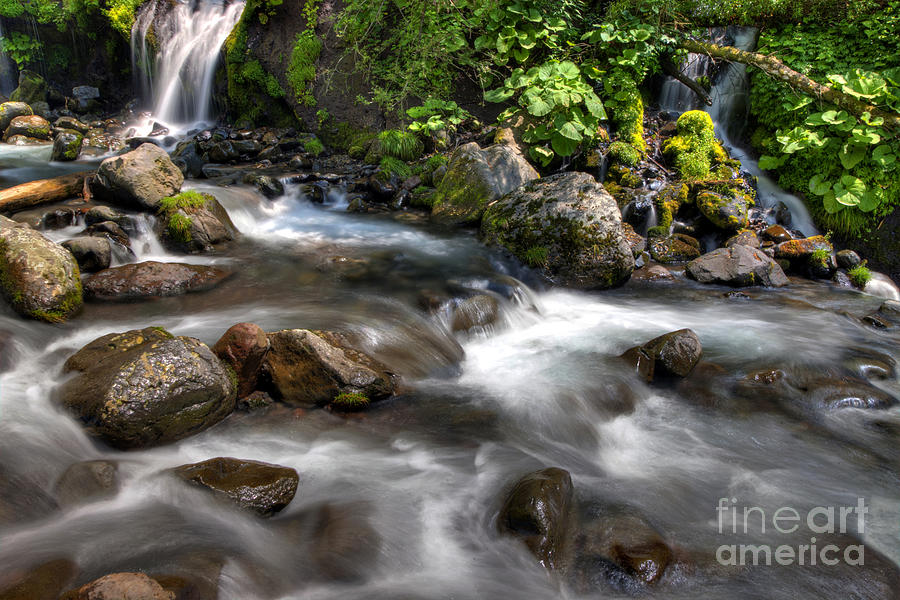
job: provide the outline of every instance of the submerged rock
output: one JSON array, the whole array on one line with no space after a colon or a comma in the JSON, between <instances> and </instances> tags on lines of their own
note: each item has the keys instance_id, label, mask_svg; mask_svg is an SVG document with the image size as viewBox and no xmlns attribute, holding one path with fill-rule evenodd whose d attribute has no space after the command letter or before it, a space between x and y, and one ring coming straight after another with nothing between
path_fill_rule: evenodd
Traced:
<instances>
[{"instance_id":1,"label":"submerged rock","mask_svg":"<svg viewBox=\"0 0 900 600\"><path fill-rule=\"evenodd\" d=\"M462 301L454 311L452 319L452 331L467 331L475 327L484 327L493 324L499 316L499 303L495 297L485 294L481 294Z\"/></svg>"},{"instance_id":2,"label":"submerged rock","mask_svg":"<svg viewBox=\"0 0 900 600\"><path fill-rule=\"evenodd\" d=\"M691 329L684 329L662 335L642 345L628 350L621 357L632 365L636 372L650 382L662 376L669 376L686 377L702 357L702 346L696 334Z\"/></svg>"},{"instance_id":3,"label":"submerged rock","mask_svg":"<svg viewBox=\"0 0 900 600\"><path fill-rule=\"evenodd\" d=\"M341 394L358 394L370 401L386 398L394 392L395 385L394 376L382 365L367 355L351 347L348 341L342 335L330 332L296 329L269 333L270 350L264 364L264 372L271 385L274 396L287 404L305 407L323 406L332 402Z\"/></svg>"},{"instance_id":4,"label":"submerged rock","mask_svg":"<svg viewBox=\"0 0 900 600\"><path fill-rule=\"evenodd\" d=\"M82 290L79 269L75 259L66 249L52 242L36 231L0 216L0 286L4 297L16 312L30 318L52 322L63 321L79 310L82 305Z\"/></svg>"},{"instance_id":5,"label":"submerged rock","mask_svg":"<svg viewBox=\"0 0 900 600\"><path fill-rule=\"evenodd\" d=\"M481 149L477 143L471 142L456 149L451 156L446 172L440 180L433 198L432 218L439 223L450 225L477 224L489 203L527 183L538 178L539 174L517 150L507 145L500 144Z\"/></svg>"},{"instance_id":6,"label":"submerged rock","mask_svg":"<svg viewBox=\"0 0 900 600\"><path fill-rule=\"evenodd\" d=\"M688 263L686 272L688 276L702 283L718 283L738 287L759 285L773 287L781 287L790 283L780 266L760 250L741 245L735 245L729 248L721 248L700 257Z\"/></svg>"},{"instance_id":7,"label":"submerged rock","mask_svg":"<svg viewBox=\"0 0 900 600\"><path fill-rule=\"evenodd\" d=\"M268 517L282 510L291 502L297 490L299 479L297 472L291 468L262 462L225 457L210 459L199 463L184 465L174 469L174 473L184 480L203 487L245 509L251 510L260 516Z\"/></svg>"},{"instance_id":8,"label":"submerged rock","mask_svg":"<svg viewBox=\"0 0 900 600\"><path fill-rule=\"evenodd\" d=\"M89 343L66 361L63 371L77 374L62 385L59 394L60 402L82 419L89 428L111 445L121 449L139 448L172 442L211 427L229 415L235 407L236 384L228 370L204 343L190 337L175 337L160 328L147 329L108 334Z\"/></svg>"},{"instance_id":9,"label":"submerged rock","mask_svg":"<svg viewBox=\"0 0 900 600\"><path fill-rule=\"evenodd\" d=\"M212 348L214 353L234 370L238 381L238 398L244 398L253 392L256 388L259 374L269 350L269 343L266 333L258 326L252 323L238 323L228 329Z\"/></svg>"},{"instance_id":10,"label":"submerged rock","mask_svg":"<svg viewBox=\"0 0 900 600\"><path fill-rule=\"evenodd\" d=\"M176 600L174 593L167 591L155 580L143 573L135 572L131 573L117 573L104 576L75 590L70 591L63 595L59 600Z\"/></svg>"},{"instance_id":11,"label":"submerged rock","mask_svg":"<svg viewBox=\"0 0 900 600\"><path fill-rule=\"evenodd\" d=\"M125 207L155 212L163 198L175 195L180 189L184 180L184 176L171 160L166 152L154 144L145 143L131 152L107 159L102 162L95 177L93 188L97 196Z\"/></svg>"},{"instance_id":12,"label":"submerged rock","mask_svg":"<svg viewBox=\"0 0 900 600\"><path fill-rule=\"evenodd\" d=\"M486 243L503 246L524 262L539 269L550 279L562 285L585 289L599 289L617 286L627 281L634 267L633 253L625 236L619 209L614 199L587 173L572 172L556 175L529 183L491 204L484 215L481 232Z\"/></svg>"},{"instance_id":13,"label":"submerged rock","mask_svg":"<svg viewBox=\"0 0 900 600\"><path fill-rule=\"evenodd\" d=\"M62 558L49 561L29 569L26 573L12 573L8 584L0 588L0 600L58 600L61 593L74 583L78 573L78 566L69 559ZM11 573L3 573L7 576Z\"/></svg>"},{"instance_id":14,"label":"submerged rock","mask_svg":"<svg viewBox=\"0 0 900 600\"><path fill-rule=\"evenodd\" d=\"M180 263L164 263L149 261L105 269L87 278L84 283L84 290L87 297L96 300L129 300L154 297L167 297L208 290L218 285L231 276L230 272L211 266Z\"/></svg>"},{"instance_id":15,"label":"submerged rock","mask_svg":"<svg viewBox=\"0 0 900 600\"><path fill-rule=\"evenodd\" d=\"M104 460L94 460L76 463L67 468L56 483L54 492L59 505L64 508L71 507L89 501L111 497L118 491L117 470L117 463Z\"/></svg>"},{"instance_id":16,"label":"submerged rock","mask_svg":"<svg viewBox=\"0 0 900 600\"><path fill-rule=\"evenodd\" d=\"M547 468L526 475L516 483L506 499L498 517L497 525L500 533L514 536L522 540L543 566L549 569L555 569L561 566L562 558L567 533L572 520L573 486L569 472L558 468Z\"/></svg>"}]
</instances>

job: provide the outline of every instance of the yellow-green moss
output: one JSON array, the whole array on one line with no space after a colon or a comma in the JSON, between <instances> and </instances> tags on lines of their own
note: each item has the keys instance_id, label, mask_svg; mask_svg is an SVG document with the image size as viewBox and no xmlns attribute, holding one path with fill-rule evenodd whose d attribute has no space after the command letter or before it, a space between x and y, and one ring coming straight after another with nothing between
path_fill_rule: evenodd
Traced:
<instances>
[{"instance_id":1,"label":"yellow-green moss","mask_svg":"<svg viewBox=\"0 0 900 600\"><path fill-rule=\"evenodd\" d=\"M709 178L711 168L713 160L723 161L727 159L727 154L721 146L715 139L714 126L711 117L704 111L695 110L686 112L677 121L677 135L670 139L663 147L663 152L676 168L684 179L691 181L699 181Z\"/></svg>"},{"instance_id":2,"label":"yellow-green moss","mask_svg":"<svg viewBox=\"0 0 900 600\"><path fill-rule=\"evenodd\" d=\"M625 142L618 141L611 144L609 148L609 158L615 163L630 167L634 167L638 165L641 159L641 152L633 146Z\"/></svg>"}]
</instances>

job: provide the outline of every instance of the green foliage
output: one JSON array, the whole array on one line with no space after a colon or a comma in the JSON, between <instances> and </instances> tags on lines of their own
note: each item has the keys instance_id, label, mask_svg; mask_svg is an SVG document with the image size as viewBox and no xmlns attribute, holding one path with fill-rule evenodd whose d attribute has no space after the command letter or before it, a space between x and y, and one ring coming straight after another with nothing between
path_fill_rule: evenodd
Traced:
<instances>
[{"instance_id":1,"label":"green foliage","mask_svg":"<svg viewBox=\"0 0 900 600\"><path fill-rule=\"evenodd\" d=\"M113 28L125 37L125 39L130 39L131 35L131 30L135 20L135 14L137 9L144 0L109 0L103 10Z\"/></svg>"},{"instance_id":2,"label":"green foliage","mask_svg":"<svg viewBox=\"0 0 900 600\"><path fill-rule=\"evenodd\" d=\"M192 225L192 218L179 212L175 212L168 217L168 221L166 229L169 236L172 240L183 243L189 243L192 239L191 229Z\"/></svg>"},{"instance_id":3,"label":"green foliage","mask_svg":"<svg viewBox=\"0 0 900 600\"><path fill-rule=\"evenodd\" d=\"M531 267L541 267L545 265L548 257L548 249L543 246L533 246L526 249L523 256L524 261Z\"/></svg>"},{"instance_id":4,"label":"green foliage","mask_svg":"<svg viewBox=\"0 0 900 600\"><path fill-rule=\"evenodd\" d=\"M317 156L324 152L324 146L321 140L314 137L309 139L304 142L304 150L314 156Z\"/></svg>"},{"instance_id":5,"label":"green foliage","mask_svg":"<svg viewBox=\"0 0 900 600\"><path fill-rule=\"evenodd\" d=\"M307 106L315 106L316 102L309 85L316 78L316 64L322 48L321 43L314 33L308 30L298 34L291 55L286 74L288 82L292 89L297 102Z\"/></svg>"},{"instance_id":6,"label":"green foliage","mask_svg":"<svg viewBox=\"0 0 900 600\"><path fill-rule=\"evenodd\" d=\"M574 41L577 34L572 25L580 19L585 8L584 3L572 0L564 0L560 2L545 2L530 0L514 0L510 2L492 2L475 10L474 15L483 25L484 33L475 39L474 50L486 52L497 66L503 66L511 61L515 64L526 65L535 54L539 59L556 54L557 50L567 43Z\"/></svg>"},{"instance_id":7,"label":"green foliage","mask_svg":"<svg viewBox=\"0 0 900 600\"><path fill-rule=\"evenodd\" d=\"M615 163L631 167L637 166L641 159L641 153L634 147L624 142L618 141L611 144L609 148L609 157Z\"/></svg>"},{"instance_id":8,"label":"green foliage","mask_svg":"<svg viewBox=\"0 0 900 600\"><path fill-rule=\"evenodd\" d=\"M453 101L445 101L438 98L428 98L422 105L409 108L406 113L413 121L407 128L416 134L422 132L430 134L440 130L447 130L454 133L457 127L465 120L471 118L471 114Z\"/></svg>"},{"instance_id":9,"label":"green foliage","mask_svg":"<svg viewBox=\"0 0 900 600\"><path fill-rule=\"evenodd\" d=\"M338 394L331 403L335 408L346 410L359 410L368 407L370 402L369 398L363 394L350 392Z\"/></svg>"},{"instance_id":10,"label":"green foliage","mask_svg":"<svg viewBox=\"0 0 900 600\"><path fill-rule=\"evenodd\" d=\"M663 148L664 153L676 168L684 179L690 181L700 181L708 178L713 159L721 158L722 150L715 138L713 121L707 112L697 110L686 112L679 117L677 124L677 135L668 140Z\"/></svg>"},{"instance_id":11,"label":"green foliage","mask_svg":"<svg viewBox=\"0 0 900 600\"><path fill-rule=\"evenodd\" d=\"M863 263L854 267L848 271L848 276L852 284L862 290L871 279L871 272Z\"/></svg>"},{"instance_id":12,"label":"green foliage","mask_svg":"<svg viewBox=\"0 0 900 600\"><path fill-rule=\"evenodd\" d=\"M824 248L816 248L810 255L809 260L810 264L817 266L823 267L827 266L831 253L830 251Z\"/></svg>"},{"instance_id":13,"label":"green foliage","mask_svg":"<svg viewBox=\"0 0 900 600\"><path fill-rule=\"evenodd\" d=\"M608 9L607 15L611 17L628 12L646 11L652 9L659 11L661 19L692 23L698 26L732 24L758 26L763 23L792 22L836 21L844 19L852 19L868 13L878 6L878 0L719 0L715 1L679 0L615 0Z\"/></svg>"},{"instance_id":14,"label":"green foliage","mask_svg":"<svg viewBox=\"0 0 900 600\"><path fill-rule=\"evenodd\" d=\"M13 31L4 36L0 37L0 49L10 57L17 65L19 70L35 62L41 49L41 45L38 40L17 31Z\"/></svg>"},{"instance_id":15,"label":"green foliage","mask_svg":"<svg viewBox=\"0 0 900 600\"><path fill-rule=\"evenodd\" d=\"M376 138L380 151L383 156L393 157L405 161L410 161L418 159L422 155L423 149L423 143L417 136L412 133L407 131L391 130L384 130Z\"/></svg>"},{"instance_id":16,"label":"green foliage","mask_svg":"<svg viewBox=\"0 0 900 600\"><path fill-rule=\"evenodd\" d=\"M382 175L386 178L396 177L400 179L406 179L412 176L413 173L411 167L401 160L392 156L384 156L381 160L379 166Z\"/></svg>"},{"instance_id":17,"label":"green foliage","mask_svg":"<svg viewBox=\"0 0 900 600\"><path fill-rule=\"evenodd\" d=\"M205 207L208 199L205 195L194 190L187 190L174 196L163 198L159 203L157 211L160 215L168 216L173 214L180 210L190 213L195 210Z\"/></svg>"}]
</instances>

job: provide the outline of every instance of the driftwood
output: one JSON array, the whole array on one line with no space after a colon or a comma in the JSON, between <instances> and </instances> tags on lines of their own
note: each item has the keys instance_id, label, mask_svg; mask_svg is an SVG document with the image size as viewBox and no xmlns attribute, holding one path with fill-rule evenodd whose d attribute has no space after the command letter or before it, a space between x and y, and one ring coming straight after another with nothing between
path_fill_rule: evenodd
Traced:
<instances>
[{"instance_id":1,"label":"driftwood","mask_svg":"<svg viewBox=\"0 0 900 600\"><path fill-rule=\"evenodd\" d=\"M63 201L75 197L82 197L85 185L85 179L93 174L93 171L85 171L61 176L49 179L34 181L18 185L11 188L0 190L0 213L10 213L19 211L39 205Z\"/></svg>"},{"instance_id":2,"label":"driftwood","mask_svg":"<svg viewBox=\"0 0 900 600\"><path fill-rule=\"evenodd\" d=\"M859 117L867 111L873 117L880 117L884 119L884 126L900 131L900 115L884 111L857 98L819 83L792 69L776 58L759 53L740 50L736 48L692 40L682 40L679 45L690 52L708 55L712 57L753 66L801 91L830 103Z\"/></svg>"}]
</instances>

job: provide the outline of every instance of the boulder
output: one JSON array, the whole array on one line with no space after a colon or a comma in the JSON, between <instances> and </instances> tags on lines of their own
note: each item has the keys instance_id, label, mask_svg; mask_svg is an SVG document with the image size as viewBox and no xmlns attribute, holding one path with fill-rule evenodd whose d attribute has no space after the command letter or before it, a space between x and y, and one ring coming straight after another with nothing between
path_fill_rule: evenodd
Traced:
<instances>
[{"instance_id":1,"label":"boulder","mask_svg":"<svg viewBox=\"0 0 900 600\"><path fill-rule=\"evenodd\" d=\"M236 384L228 370L206 345L194 338L173 336L160 328L150 328L106 335L89 343L66 361L63 371L76 374L62 385L59 394L59 401L83 420L88 427L110 445L123 450L158 445L178 440L213 426L231 413L235 407Z\"/></svg>"},{"instance_id":2,"label":"boulder","mask_svg":"<svg viewBox=\"0 0 900 600\"><path fill-rule=\"evenodd\" d=\"M36 231L0 216L0 291L15 311L26 317L52 322L64 321L82 307L82 289L79 269L75 259L65 248L52 242Z\"/></svg>"},{"instance_id":3,"label":"boulder","mask_svg":"<svg viewBox=\"0 0 900 600\"><path fill-rule=\"evenodd\" d=\"M270 199L278 197L284 194L284 187L279 179L266 175L258 175L250 178L248 182L253 184L265 197Z\"/></svg>"},{"instance_id":4,"label":"boulder","mask_svg":"<svg viewBox=\"0 0 900 600\"><path fill-rule=\"evenodd\" d=\"M814 236L809 238L786 241L778 244L775 250L775 259L785 259L791 261L806 261L818 250L825 250L829 255L833 253L833 245L823 236Z\"/></svg>"},{"instance_id":5,"label":"boulder","mask_svg":"<svg viewBox=\"0 0 900 600\"><path fill-rule=\"evenodd\" d=\"M109 268L112 254L111 243L109 239L104 237L82 236L65 241L61 245L74 256L82 272L90 273Z\"/></svg>"},{"instance_id":6,"label":"boulder","mask_svg":"<svg viewBox=\"0 0 900 600\"><path fill-rule=\"evenodd\" d=\"M682 263L695 259L701 255L699 240L685 234L676 233L666 237L660 237L650 238L649 247L651 256L658 262L664 264Z\"/></svg>"},{"instance_id":7,"label":"boulder","mask_svg":"<svg viewBox=\"0 0 900 600\"><path fill-rule=\"evenodd\" d=\"M547 468L526 475L515 484L506 499L498 517L497 526L500 533L520 538L545 568L554 569L561 566L566 536L573 517L573 485L569 472L559 468Z\"/></svg>"},{"instance_id":8,"label":"boulder","mask_svg":"<svg viewBox=\"0 0 900 600\"><path fill-rule=\"evenodd\" d=\"M75 131L84 135L88 133L91 127L72 116L60 116L53 124L53 128L60 130L70 130Z\"/></svg>"},{"instance_id":9,"label":"boulder","mask_svg":"<svg viewBox=\"0 0 900 600\"><path fill-rule=\"evenodd\" d=\"M738 287L759 285L771 287L780 287L789 284L789 280L780 266L772 259L760 250L741 245L735 245L729 248L720 248L688 263L686 271L688 276L702 283L718 283Z\"/></svg>"},{"instance_id":10,"label":"boulder","mask_svg":"<svg viewBox=\"0 0 900 600\"><path fill-rule=\"evenodd\" d=\"M846 249L836 253L836 262L838 267L844 269L851 269L861 264L862 260L860 256L852 250Z\"/></svg>"},{"instance_id":11,"label":"boulder","mask_svg":"<svg viewBox=\"0 0 900 600\"><path fill-rule=\"evenodd\" d=\"M0 136L4 133L9 126L13 119L22 116L29 116L33 115L33 111L29 105L23 102L5 102L0 105Z\"/></svg>"},{"instance_id":12,"label":"boulder","mask_svg":"<svg viewBox=\"0 0 900 600\"><path fill-rule=\"evenodd\" d=\"M633 368L637 373L649 382L664 376L686 377L698 363L702 355L702 345L696 334L691 329L684 329L662 335L642 345L629 349L622 356Z\"/></svg>"},{"instance_id":13,"label":"boulder","mask_svg":"<svg viewBox=\"0 0 900 600\"><path fill-rule=\"evenodd\" d=\"M232 502L240 507L254 512L263 517L269 517L285 508L292 500L297 490L299 479L297 472L292 468L261 462L225 457L220 457L193 464L184 465L174 469L174 473L184 480L208 489L216 495Z\"/></svg>"},{"instance_id":14,"label":"boulder","mask_svg":"<svg viewBox=\"0 0 900 600\"><path fill-rule=\"evenodd\" d=\"M634 267L633 253L625 236L619 209L614 199L587 173L570 172L532 181L490 204L483 218L481 233L486 243L502 246L528 264L540 269L545 276L561 285L585 289L599 289L617 286L627 281Z\"/></svg>"},{"instance_id":15,"label":"boulder","mask_svg":"<svg viewBox=\"0 0 900 600\"><path fill-rule=\"evenodd\" d=\"M385 367L367 355L353 348L345 337L337 333L296 329L276 332L268 335L270 347L263 369L275 397L288 404L304 407L322 406L333 402L340 394L360 394L370 401L386 398L395 391L395 378Z\"/></svg>"},{"instance_id":16,"label":"boulder","mask_svg":"<svg viewBox=\"0 0 900 600\"><path fill-rule=\"evenodd\" d=\"M4 134L4 141L11 143L10 140L17 136L23 136L27 138L38 140L50 140L51 134L51 127L48 121L42 117L35 115L29 116L19 116L12 119Z\"/></svg>"},{"instance_id":17,"label":"boulder","mask_svg":"<svg viewBox=\"0 0 900 600\"><path fill-rule=\"evenodd\" d=\"M91 86L77 86L72 89L72 95L76 102L75 109L79 112L85 112L97 106L97 102L100 97L100 93L98 88Z\"/></svg>"},{"instance_id":18,"label":"boulder","mask_svg":"<svg viewBox=\"0 0 900 600\"><path fill-rule=\"evenodd\" d=\"M12 135L4 140L8 145L22 146L26 146L47 145L51 143L50 140L34 138L23 135Z\"/></svg>"},{"instance_id":19,"label":"boulder","mask_svg":"<svg viewBox=\"0 0 900 600\"><path fill-rule=\"evenodd\" d=\"M175 600L175 594L166 590L155 580L143 573L136 572L130 573L125 572L107 575L63 595L59 600Z\"/></svg>"},{"instance_id":20,"label":"boulder","mask_svg":"<svg viewBox=\"0 0 900 600\"><path fill-rule=\"evenodd\" d=\"M185 176L190 176L195 178L199 178L203 176L203 167L206 161L204 160L196 139L189 139L179 143L172 153L171 158Z\"/></svg>"},{"instance_id":21,"label":"boulder","mask_svg":"<svg viewBox=\"0 0 900 600\"><path fill-rule=\"evenodd\" d=\"M732 190L726 194L710 191L704 191L698 194L695 202L701 213L714 225L720 229L732 231L745 228L749 225L748 210L751 200L744 194L737 190Z\"/></svg>"},{"instance_id":22,"label":"boulder","mask_svg":"<svg viewBox=\"0 0 900 600\"><path fill-rule=\"evenodd\" d=\"M90 226L100 223L108 222L112 222L118 225L123 231L132 232L136 232L136 228L134 220L129 216L114 209L112 207L100 205L101 206L94 206L85 213L84 218L85 225Z\"/></svg>"},{"instance_id":23,"label":"boulder","mask_svg":"<svg viewBox=\"0 0 900 600\"><path fill-rule=\"evenodd\" d=\"M130 239L123 229L115 221L103 221L89 226L82 231L81 236L104 238L123 246L130 247Z\"/></svg>"},{"instance_id":24,"label":"boulder","mask_svg":"<svg viewBox=\"0 0 900 600\"><path fill-rule=\"evenodd\" d=\"M213 352L223 361L232 368L238 379L238 398L244 398L253 392L256 388L260 371L269 349L269 343L266 333L258 326L252 323L238 323L228 329L212 348Z\"/></svg>"},{"instance_id":25,"label":"boulder","mask_svg":"<svg viewBox=\"0 0 900 600\"><path fill-rule=\"evenodd\" d=\"M34 72L27 70L21 70L19 74L18 86L10 95L10 100L14 102L22 102L31 105L40 102L46 102L48 89L47 83L42 76Z\"/></svg>"},{"instance_id":26,"label":"boulder","mask_svg":"<svg viewBox=\"0 0 900 600\"><path fill-rule=\"evenodd\" d=\"M475 327L483 327L494 324L499 315L499 304L496 298L486 294L482 294L467 299L459 303L454 311L452 319L452 331L467 331Z\"/></svg>"},{"instance_id":27,"label":"boulder","mask_svg":"<svg viewBox=\"0 0 900 600\"><path fill-rule=\"evenodd\" d=\"M753 248L759 248L761 244L757 234L751 230L744 230L729 238L724 245L727 248L736 245L741 245Z\"/></svg>"},{"instance_id":28,"label":"boulder","mask_svg":"<svg viewBox=\"0 0 900 600\"><path fill-rule=\"evenodd\" d=\"M237 231L226 211L213 195L188 191L162 201L159 208L158 232L163 242L171 249L183 252L196 253L212 251L216 245L232 240L237 235Z\"/></svg>"},{"instance_id":29,"label":"boulder","mask_svg":"<svg viewBox=\"0 0 900 600\"><path fill-rule=\"evenodd\" d=\"M163 263L151 261L113 267L103 270L87 278L84 283L85 295L91 299L102 300L130 300L144 298L174 296L211 289L229 277L231 273L217 267L179 263Z\"/></svg>"},{"instance_id":30,"label":"boulder","mask_svg":"<svg viewBox=\"0 0 900 600\"><path fill-rule=\"evenodd\" d=\"M778 244L792 240L794 238L787 229L781 225L775 224L765 229L761 234L762 240L771 241Z\"/></svg>"},{"instance_id":31,"label":"boulder","mask_svg":"<svg viewBox=\"0 0 900 600\"><path fill-rule=\"evenodd\" d=\"M171 160L166 152L153 144L143 144L135 150L103 161L100 165L92 186L97 196L125 207L154 212L163 198L175 195L179 191L184 180L184 176Z\"/></svg>"},{"instance_id":32,"label":"boulder","mask_svg":"<svg viewBox=\"0 0 900 600\"><path fill-rule=\"evenodd\" d=\"M54 494L60 506L66 508L90 501L108 498L115 495L118 491L117 470L117 463L105 460L94 460L76 463L67 468L56 483Z\"/></svg>"},{"instance_id":33,"label":"boulder","mask_svg":"<svg viewBox=\"0 0 900 600\"><path fill-rule=\"evenodd\" d=\"M471 142L456 149L451 156L446 173L440 180L434 197L432 218L440 223L450 225L477 224L489 203L539 177L538 173L516 149L504 144L493 145L481 150L477 143Z\"/></svg>"},{"instance_id":34,"label":"boulder","mask_svg":"<svg viewBox=\"0 0 900 600\"><path fill-rule=\"evenodd\" d=\"M82 134L73 130L60 130L55 134L51 158L52 161L73 161L77 159L81 151L84 138Z\"/></svg>"}]
</instances>

